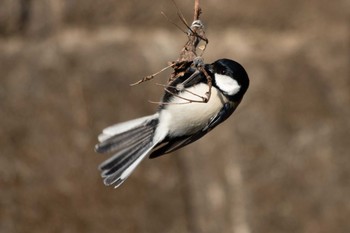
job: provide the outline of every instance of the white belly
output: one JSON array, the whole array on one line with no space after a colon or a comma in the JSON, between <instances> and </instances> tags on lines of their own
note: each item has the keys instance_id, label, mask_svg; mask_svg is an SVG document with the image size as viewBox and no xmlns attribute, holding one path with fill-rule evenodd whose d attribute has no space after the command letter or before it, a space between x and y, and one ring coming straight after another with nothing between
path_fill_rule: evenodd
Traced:
<instances>
[{"instance_id":1,"label":"white belly","mask_svg":"<svg viewBox=\"0 0 350 233\"><path fill-rule=\"evenodd\" d=\"M215 87L211 87L211 97L207 103L197 103L193 102L189 103L185 100L174 96L172 100L172 104L166 105L164 109L160 113L159 125L158 125L156 134L160 135L179 136L188 135L196 132L203 128L209 121L213 117L220 111L224 104L227 100ZM209 90L207 84L199 84L187 90L204 97L206 92ZM187 92L182 92L180 96L187 99L200 101L203 100L199 97Z\"/></svg>"}]
</instances>

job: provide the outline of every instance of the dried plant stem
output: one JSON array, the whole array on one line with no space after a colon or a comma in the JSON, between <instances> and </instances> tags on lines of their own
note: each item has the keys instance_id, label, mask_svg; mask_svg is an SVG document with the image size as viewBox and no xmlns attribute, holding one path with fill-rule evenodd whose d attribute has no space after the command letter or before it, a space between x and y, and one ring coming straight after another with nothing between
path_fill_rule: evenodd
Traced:
<instances>
[{"instance_id":1,"label":"dried plant stem","mask_svg":"<svg viewBox=\"0 0 350 233\"><path fill-rule=\"evenodd\" d=\"M140 80L135 83L129 85L132 86L137 85L143 82L148 81L154 78L155 76L171 67L175 66L174 65L172 62L171 64L165 67L159 71L151 75L149 75Z\"/></svg>"},{"instance_id":2,"label":"dried plant stem","mask_svg":"<svg viewBox=\"0 0 350 233\"><path fill-rule=\"evenodd\" d=\"M147 76L135 83L130 85L136 85L152 79L157 75L167 69L172 67L174 71L172 73L168 81L169 85L173 81L179 77L183 76L190 68L194 68L203 72L203 67L198 67L194 61L194 60L198 58L197 52L197 48L201 41L204 41L205 43L204 47L200 46L199 48L203 52L199 55L200 59L208 43L208 40L205 35L204 27L202 23L199 19L202 12L199 4L199 0L194 0L194 19L191 25L188 24L185 18L178 7L174 0L173 2L177 10L177 14L182 22L188 30L187 35L188 35L188 39L186 43L183 47L177 60L172 62L168 66L157 72L151 75ZM204 102L208 101L210 97L211 81L209 76L208 82L209 87L208 98L205 98ZM166 17L171 23L176 25L179 28L176 24L171 21ZM161 14L165 15L164 13ZM207 73L206 76L208 77Z\"/></svg>"},{"instance_id":3,"label":"dried plant stem","mask_svg":"<svg viewBox=\"0 0 350 233\"><path fill-rule=\"evenodd\" d=\"M201 9L199 5L199 0L195 0L194 5L194 21L199 19L199 17L201 13Z\"/></svg>"}]
</instances>

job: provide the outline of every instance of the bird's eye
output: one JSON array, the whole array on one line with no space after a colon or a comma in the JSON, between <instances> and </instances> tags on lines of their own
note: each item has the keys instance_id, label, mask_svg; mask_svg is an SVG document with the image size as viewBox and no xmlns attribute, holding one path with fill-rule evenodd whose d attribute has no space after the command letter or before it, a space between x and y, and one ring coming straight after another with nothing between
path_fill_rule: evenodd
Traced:
<instances>
[{"instance_id":1,"label":"bird's eye","mask_svg":"<svg viewBox=\"0 0 350 233\"><path fill-rule=\"evenodd\" d=\"M218 64L217 63L214 67L213 71L218 74L223 75L227 75L228 71L229 71L225 66Z\"/></svg>"},{"instance_id":2,"label":"bird's eye","mask_svg":"<svg viewBox=\"0 0 350 233\"><path fill-rule=\"evenodd\" d=\"M218 73L222 75L225 75L226 74L226 70L225 69L222 69L218 70Z\"/></svg>"}]
</instances>

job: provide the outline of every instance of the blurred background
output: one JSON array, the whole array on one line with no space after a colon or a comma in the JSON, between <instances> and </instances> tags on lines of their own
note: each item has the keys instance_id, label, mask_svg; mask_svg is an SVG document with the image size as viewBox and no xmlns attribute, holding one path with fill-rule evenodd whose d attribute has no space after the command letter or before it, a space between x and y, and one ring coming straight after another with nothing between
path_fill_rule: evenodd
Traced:
<instances>
[{"instance_id":1,"label":"blurred background","mask_svg":"<svg viewBox=\"0 0 350 233\"><path fill-rule=\"evenodd\" d=\"M108 125L153 113L158 106L147 102L159 100L163 89L154 83L166 83L170 72L165 72L153 81L134 87L128 85L166 66L168 61L176 60L188 37L161 16L161 10L171 19L181 25L172 1L60 0L1 0L0 17L0 233L25 232L127 232L177 233L196 232L273 233L277 232L338 233L350 232L350 31L350 3L346 0L327 1L323 0L250 1L202 0L203 20L210 43L203 57L208 64L219 58L231 58L243 64L250 76L251 86L241 104L233 116L201 140L175 153L153 160L146 159L123 185L116 190L103 185L97 166L109 156L96 154L93 149L98 133ZM193 1L177 0L178 5L190 23L193 16Z\"/></svg>"}]
</instances>

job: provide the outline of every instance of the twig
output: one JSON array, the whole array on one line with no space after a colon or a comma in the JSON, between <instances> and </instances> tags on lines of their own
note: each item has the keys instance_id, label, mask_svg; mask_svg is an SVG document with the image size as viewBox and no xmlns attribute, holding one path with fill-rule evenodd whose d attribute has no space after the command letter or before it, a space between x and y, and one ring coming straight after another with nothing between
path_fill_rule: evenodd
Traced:
<instances>
[{"instance_id":1,"label":"twig","mask_svg":"<svg viewBox=\"0 0 350 233\"><path fill-rule=\"evenodd\" d=\"M174 66L174 65L172 62L171 64L165 67L159 71L151 75L149 75L136 82L132 84L130 84L130 86L134 86L146 81L148 81L154 78L155 76L169 68Z\"/></svg>"},{"instance_id":2,"label":"twig","mask_svg":"<svg viewBox=\"0 0 350 233\"><path fill-rule=\"evenodd\" d=\"M188 39L186 43L183 47L177 60L172 62L168 66L157 72L151 75L147 76L135 83L130 85L133 86L152 79L157 75L167 69L172 67L174 71L172 73L168 81L168 84L172 83L175 79L182 76L191 69L197 70L203 73L207 79L209 88L208 92L206 94L207 97L202 97L204 103L208 102L210 98L211 92L211 86L212 84L210 76L208 75L203 66L193 61L203 60L201 57L208 43L208 40L205 35L204 26L200 20L200 16L202 12L199 4L199 0L194 0L194 20L190 27L185 18L174 0L172 1L175 6L177 11L177 15L188 30L187 35L188 35ZM197 48L201 41L205 41L204 47L200 46L199 49L203 50L202 51L199 57L197 54ZM169 21L181 30L181 28L173 22L162 12L162 15L166 17L168 21Z\"/></svg>"},{"instance_id":3,"label":"twig","mask_svg":"<svg viewBox=\"0 0 350 233\"><path fill-rule=\"evenodd\" d=\"M205 45L202 51L204 51L208 42L208 40L205 35L204 26L199 19L201 13L201 9L199 5L199 0L194 0L194 20L190 28L187 24L186 21L181 13L177 7L179 17L188 28L189 29L188 36L188 40L181 51L178 60L173 63L175 63L174 67L174 71L169 79L169 83L181 76L193 65L193 61L197 56L197 48L201 40L205 42Z\"/></svg>"},{"instance_id":4,"label":"twig","mask_svg":"<svg viewBox=\"0 0 350 233\"><path fill-rule=\"evenodd\" d=\"M178 25L174 22L163 12L160 13L167 19L167 21L171 23L181 31L186 34L187 34L185 30L184 30Z\"/></svg>"},{"instance_id":5,"label":"twig","mask_svg":"<svg viewBox=\"0 0 350 233\"><path fill-rule=\"evenodd\" d=\"M195 0L194 7L194 21L197 20L199 20L199 17L201 13L201 8L199 6L199 0Z\"/></svg>"}]
</instances>

